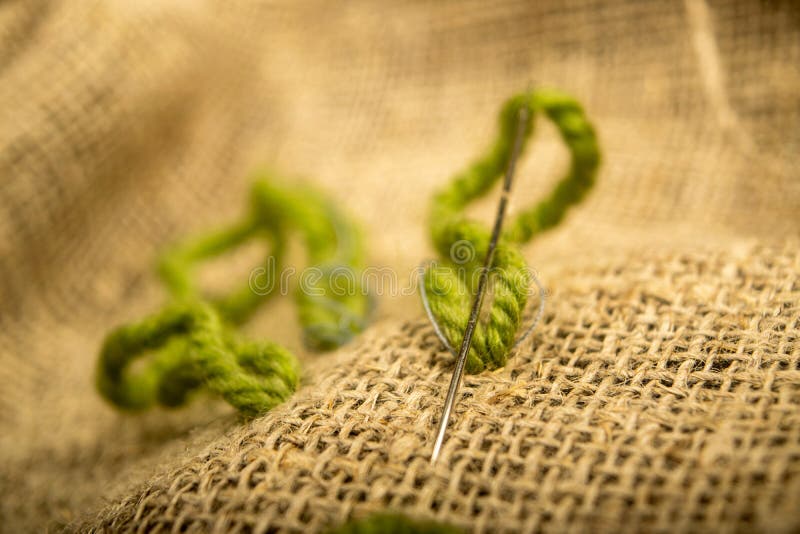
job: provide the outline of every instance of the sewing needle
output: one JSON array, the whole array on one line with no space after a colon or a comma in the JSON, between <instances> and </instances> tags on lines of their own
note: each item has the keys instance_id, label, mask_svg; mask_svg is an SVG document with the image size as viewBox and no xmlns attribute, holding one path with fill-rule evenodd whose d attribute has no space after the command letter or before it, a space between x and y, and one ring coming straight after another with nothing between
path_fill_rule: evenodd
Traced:
<instances>
[{"instance_id":1,"label":"sewing needle","mask_svg":"<svg viewBox=\"0 0 800 534\"><path fill-rule=\"evenodd\" d=\"M507 168L503 188L487 253L485 257L471 311L447 394L431 458L431 464L435 463L439 457L444 440L446 431L463 374L465 364L479 316L490 269L493 262L493 258L500 235L510 192L517 159L520 151L528 116L528 111L526 107L521 107L519 113L514 146Z\"/></svg>"}]
</instances>

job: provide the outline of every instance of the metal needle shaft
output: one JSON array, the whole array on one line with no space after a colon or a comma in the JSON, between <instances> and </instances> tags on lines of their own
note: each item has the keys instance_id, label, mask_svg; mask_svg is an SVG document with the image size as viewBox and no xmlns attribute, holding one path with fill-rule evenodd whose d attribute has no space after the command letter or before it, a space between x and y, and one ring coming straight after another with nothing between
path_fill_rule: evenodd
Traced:
<instances>
[{"instance_id":1,"label":"metal needle shaft","mask_svg":"<svg viewBox=\"0 0 800 534\"><path fill-rule=\"evenodd\" d=\"M452 377L450 383L438 429L431 458L431 464L435 463L441 452L448 424L462 377L467 357L480 312L491 266L496 248L501 232L517 160L521 147L528 116L528 111L526 107L520 108L514 146L506 171L502 192L489 245L480 275L477 289Z\"/></svg>"}]
</instances>

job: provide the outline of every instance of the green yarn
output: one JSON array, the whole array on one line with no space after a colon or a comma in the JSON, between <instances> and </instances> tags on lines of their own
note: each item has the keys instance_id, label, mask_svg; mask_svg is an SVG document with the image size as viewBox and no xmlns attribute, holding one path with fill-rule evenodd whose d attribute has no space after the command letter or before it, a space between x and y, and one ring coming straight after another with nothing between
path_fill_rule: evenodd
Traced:
<instances>
[{"instance_id":1,"label":"green yarn","mask_svg":"<svg viewBox=\"0 0 800 534\"><path fill-rule=\"evenodd\" d=\"M252 187L249 212L243 220L227 228L176 246L163 254L159 262L159 273L171 296L171 302L161 311L134 323L118 327L107 336L101 348L97 371L97 387L103 396L119 408L142 411L156 403L170 407L182 405L194 391L203 386L222 397L244 414L254 416L265 412L291 395L299 383L299 365L293 354L273 342L244 340L235 328L244 322L277 291L276 275L281 272L289 235L293 232L300 234L311 267L303 272L294 296L306 344L314 350L328 350L342 345L364 328L370 311L370 300L359 283L363 251L361 237L355 225L322 195L307 187L281 187L260 179ZM265 269L266 283L263 291L256 291L247 283L225 295L210 297L202 295L193 278L194 267L200 262L226 253L252 239L260 239L270 243L274 269ZM133 361L150 354L143 367L135 372L131 368Z\"/></svg>"},{"instance_id":2,"label":"green yarn","mask_svg":"<svg viewBox=\"0 0 800 534\"><path fill-rule=\"evenodd\" d=\"M336 209L328 200L312 189L298 188L291 190L278 188L266 182L260 182L254 187L253 196L255 211L261 215L263 223L267 225L274 219L297 229L301 235L305 245L309 262L313 267L304 271L295 297L306 344L316 350L330 350L343 344L365 328L371 305L367 292L362 286L358 270L363 262L363 248L362 237L355 225Z\"/></svg>"},{"instance_id":3,"label":"green yarn","mask_svg":"<svg viewBox=\"0 0 800 534\"><path fill-rule=\"evenodd\" d=\"M219 395L246 415L257 415L270 409L287 398L297 388L299 371L296 359L291 353L276 344L268 342L251 342L240 339L230 327L226 327L213 307L200 301L172 305L161 312L136 323L118 328L107 337L101 352L97 384L102 395L119 407L132 410L146 409L155 402L171 408L186 403L188 394L202 385ZM134 375L128 369L134 359L150 351L157 351L144 369Z\"/></svg>"},{"instance_id":4,"label":"green yarn","mask_svg":"<svg viewBox=\"0 0 800 534\"><path fill-rule=\"evenodd\" d=\"M461 534L463 530L448 524L427 520L419 520L411 519L403 515L394 513L379 513L367 517L363 519L350 521L329 532L329 534Z\"/></svg>"},{"instance_id":5,"label":"green yarn","mask_svg":"<svg viewBox=\"0 0 800 534\"><path fill-rule=\"evenodd\" d=\"M454 347L460 346L470 310L472 297L489 243L492 229L464 216L464 210L470 202L486 194L504 173L512 153L521 108L528 108L524 140L528 140L533 131L537 113L543 113L556 125L571 154L571 167L547 198L520 213L510 221L499 241L491 270L492 300L487 320L481 322L475 332L466 364L466 371L471 374L505 365L519 328L527 300L531 274L518 247L539 233L555 226L562 220L569 206L581 201L593 185L600 158L595 132L576 99L560 92L540 90L516 95L507 101L500 112L498 137L493 146L480 158L454 177L450 185L435 195L430 212L430 224L432 241L442 261L426 270L424 281L431 308L444 334Z\"/></svg>"}]
</instances>

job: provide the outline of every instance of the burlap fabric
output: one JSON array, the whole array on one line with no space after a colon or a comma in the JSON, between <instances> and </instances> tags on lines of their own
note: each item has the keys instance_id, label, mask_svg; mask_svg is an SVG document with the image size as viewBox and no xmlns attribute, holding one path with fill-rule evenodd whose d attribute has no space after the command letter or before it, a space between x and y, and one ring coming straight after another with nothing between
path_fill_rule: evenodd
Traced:
<instances>
[{"instance_id":1,"label":"burlap fabric","mask_svg":"<svg viewBox=\"0 0 800 534\"><path fill-rule=\"evenodd\" d=\"M794 2L492 2L477 1L428 5L214 2L5 2L0 7L0 399L0 529L16 532L45 528L285 529L304 531L385 507L442 519L479 530L697 530L720 526L732 530L796 530L800 492L800 450L797 246L800 200L800 12ZM505 370L468 378L442 462L432 469L426 461L451 364L423 319L417 295L381 295L378 322L360 340L332 355L304 355L305 386L291 401L260 420L243 424L221 403L202 398L185 410L124 417L105 405L93 390L92 372L98 346L107 328L154 310L164 296L150 271L156 252L168 242L240 214L252 169L264 163L309 178L361 218L369 233L370 263L395 269L402 284L429 253L424 216L429 195L488 143L500 101L532 83L558 87L579 96L597 125L606 158L596 190L560 227L524 249L552 293L545 323ZM527 204L547 190L567 157L551 130L545 129L519 170L512 206ZM246 330L302 351L288 298L262 313ZM255 256L212 265L205 278L211 286L241 279ZM491 202L474 210L488 216Z\"/></svg>"},{"instance_id":2,"label":"burlap fabric","mask_svg":"<svg viewBox=\"0 0 800 534\"><path fill-rule=\"evenodd\" d=\"M230 433L200 454L152 480L121 503L105 509L96 526L153 530L315 531L354 515L393 507L418 516L434 516L477 531L695 531L749 527L767 531L800 528L797 506L800 501L800 397L797 338L800 257L795 251L757 250L734 254L659 256L565 274L532 350L522 349L503 371L467 377L449 442L435 468L429 464L431 429L440 412L452 362L425 321L377 327L349 352L341 352L334 367L318 374L313 385L259 421Z\"/></svg>"}]
</instances>

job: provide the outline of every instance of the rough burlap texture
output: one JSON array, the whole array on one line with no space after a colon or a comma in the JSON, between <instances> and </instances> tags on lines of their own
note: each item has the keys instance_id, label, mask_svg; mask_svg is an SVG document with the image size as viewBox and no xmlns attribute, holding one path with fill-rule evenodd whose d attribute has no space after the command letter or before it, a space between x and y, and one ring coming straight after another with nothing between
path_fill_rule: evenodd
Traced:
<instances>
[{"instance_id":1,"label":"rough burlap texture","mask_svg":"<svg viewBox=\"0 0 800 534\"><path fill-rule=\"evenodd\" d=\"M419 516L434 516L479 532L552 530L591 531L735 530L745 527L768 531L800 529L800 398L797 338L800 258L795 251L759 250L732 254L659 256L564 275L531 351L524 347L501 372L468 376L440 462L430 466L430 433L439 415L453 362L425 321L377 327L349 352L341 352L334 367L315 376L314 384L262 419L233 432L199 455L158 477L118 505L109 507L94 526L155 530L314 531L357 514L393 508Z\"/></svg>"},{"instance_id":2,"label":"rough burlap texture","mask_svg":"<svg viewBox=\"0 0 800 534\"><path fill-rule=\"evenodd\" d=\"M800 12L795 2L484 2L329 5L323 2L54 2L17 0L0 6L0 530L29 531L48 527L277 528L302 531L386 507L482 530L698 530L722 525L730 530L796 530L800 493L800 366L797 233L800 222ZM361 339L331 355L302 354L306 385L287 404L248 424L219 401L202 398L186 409L123 416L102 402L93 388L93 368L101 338L110 327L154 311L165 297L151 271L156 252L176 239L234 218L244 209L250 171L263 164L312 180L364 222L372 264L393 269L402 287L420 261L430 255L424 214L430 195L490 142L500 102L531 84L562 88L583 101L603 144L604 162L595 191L558 228L523 249L551 293L544 324L505 369L467 379L441 463L426 463L452 363L424 320L417 295L380 295L377 321ZM544 126L519 169L511 208L530 204L551 187L567 156L552 130ZM289 298L273 303L245 330L251 336L275 339L303 353ZM236 284L257 254L215 263L204 278L211 285ZM488 220L493 201L474 210Z\"/></svg>"}]
</instances>

